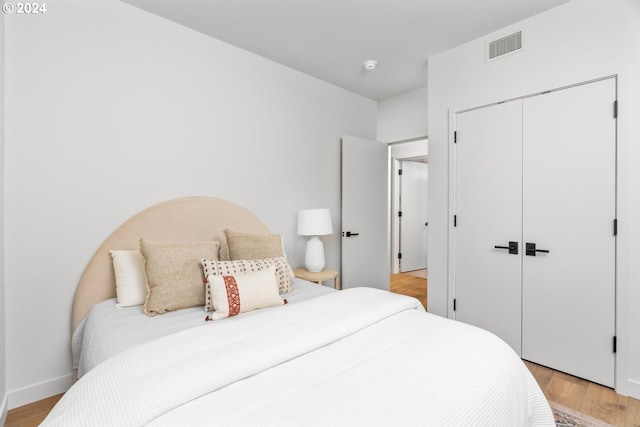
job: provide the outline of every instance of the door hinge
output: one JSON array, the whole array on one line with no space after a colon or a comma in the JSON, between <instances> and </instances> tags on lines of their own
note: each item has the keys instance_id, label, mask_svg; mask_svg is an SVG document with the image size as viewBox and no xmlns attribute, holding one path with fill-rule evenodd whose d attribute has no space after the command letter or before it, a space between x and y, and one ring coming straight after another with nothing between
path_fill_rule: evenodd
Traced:
<instances>
[{"instance_id":1,"label":"door hinge","mask_svg":"<svg viewBox=\"0 0 640 427\"><path fill-rule=\"evenodd\" d=\"M401 169L398 170L398 175L402 175L403 174L403 170Z\"/></svg>"},{"instance_id":2,"label":"door hinge","mask_svg":"<svg viewBox=\"0 0 640 427\"><path fill-rule=\"evenodd\" d=\"M613 336L613 353L616 353L617 351L617 337L615 336Z\"/></svg>"},{"instance_id":3,"label":"door hinge","mask_svg":"<svg viewBox=\"0 0 640 427\"><path fill-rule=\"evenodd\" d=\"M457 227L457 215L454 215L453 222L454 227Z\"/></svg>"},{"instance_id":4,"label":"door hinge","mask_svg":"<svg viewBox=\"0 0 640 427\"><path fill-rule=\"evenodd\" d=\"M613 222L613 235L616 236L617 236L617 219L614 219Z\"/></svg>"},{"instance_id":5,"label":"door hinge","mask_svg":"<svg viewBox=\"0 0 640 427\"><path fill-rule=\"evenodd\" d=\"M402 259L402 254L400 253L398 253L398 259Z\"/></svg>"},{"instance_id":6,"label":"door hinge","mask_svg":"<svg viewBox=\"0 0 640 427\"><path fill-rule=\"evenodd\" d=\"M614 119L618 117L618 102L616 99L613 104Z\"/></svg>"},{"instance_id":7,"label":"door hinge","mask_svg":"<svg viewBox=\"0 0 640 427\"><path fill-rule=\"evenodd\" d=\"M453 302L453 311L456 311L456 300L454 297Z\"/></svg>"},{"instance_id":8,"label":"door hinge","mask_svg":"<svg viewBox=\"0 0 640 427\"><path fill-rule=\"evenodd\" d=\"M398 211L398 217L402 217L402 211Z\"/></svg>"},{"instance_id":9,"label":"door hinge","mask_svg":"<svg viewBox=\"0 0 640 427\"><path fill-rule=\"evenodd\" d=\"M457 131L454 131L454 143L457 143Z\"/></svg>"}]
</instances>

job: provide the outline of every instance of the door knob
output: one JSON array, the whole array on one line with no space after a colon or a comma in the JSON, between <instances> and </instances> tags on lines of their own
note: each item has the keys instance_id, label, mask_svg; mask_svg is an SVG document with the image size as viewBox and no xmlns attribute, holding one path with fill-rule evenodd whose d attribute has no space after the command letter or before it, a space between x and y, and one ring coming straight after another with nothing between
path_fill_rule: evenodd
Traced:
<instances>
[{"instance_id":1,"label":"door knob","mask_svg":"<svg viewBox=\"0 0 640 427\"><path fill-rule=\"evenodd\" d=\"M550 251L545 249L536 249L536 243L526 243L526 249L525 254L528 256L536 256L536 252L547 253L551 252Z\"/></svg>"},{"instance_id":2,"label":"door knob","mask_svg":"<svg viewBox=\"0 0 640 427\"><path fill-rule=\"evenodd\" d=\"M510 241L508 245L509 246L501 246L497 245L493 247L496 249L507 249L509 252L509 254L518 254L518 242L512 241Z\"/></svg>"},{"instance_id":3,"label":"door knob","mask_svg":"<svg viewBox=\"0 0 640 427\"><path fill-rule=\"evenodd\" d=\"M348 231L347 232L343 232L342 235L347 237L358 236L359 234L360 233L355 233Z\"/></svg>"}]
</instances>

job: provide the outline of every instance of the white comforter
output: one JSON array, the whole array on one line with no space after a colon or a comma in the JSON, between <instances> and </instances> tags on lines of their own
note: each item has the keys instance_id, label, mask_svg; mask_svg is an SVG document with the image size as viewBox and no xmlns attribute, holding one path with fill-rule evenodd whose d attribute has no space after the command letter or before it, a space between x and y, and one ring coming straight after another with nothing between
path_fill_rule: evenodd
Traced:
<instances>
[{"instance_id":1,"label":"white comforter","mask_svg":"<svg viewBox=\"0 0 640 427\"><path fill-rule=\"evenodd\" d=\"M319 425L554 426L549 406L532 376L514 352L502 341L485 331L425 313L415 299L367 288L358 288L344 291L245 317L242 322L212 322L125 350L94 368L71 388L45 420L44 425L76 426L179 425Z\"/></svg>"},{"instance_id":2,"label":"white comforter","mask_svg":"<svg viewBox=\"0 0 640 427\"><path fill-rule=\"evenodd\" d=\"M141 343L146 342L189 328L202 325L206 315L200 306L166 313L161 316L149 317L143 314L142 306L127 307L117 308L116 299L110 299L96 304L75 331L72 338L73 368L77 370L78 379L103 361L129 348ZM335 291L331 288L294 278L294 290L282 296L292 305L302 301L330 293ZM247 313L236 317L228 319L224 322L242 322L244 317L253 315L253 313ZM275 306L264 310L274 310Z\"/></svg>"}]
</instances>

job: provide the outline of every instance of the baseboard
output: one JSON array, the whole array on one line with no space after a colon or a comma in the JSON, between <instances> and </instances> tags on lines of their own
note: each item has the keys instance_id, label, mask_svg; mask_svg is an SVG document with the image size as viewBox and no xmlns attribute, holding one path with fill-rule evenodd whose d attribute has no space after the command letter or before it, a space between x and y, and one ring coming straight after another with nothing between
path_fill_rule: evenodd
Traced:
<instances>
[{"instance_id":1,"label":"baseboard","mask_svg":"<svg viewBox=\"0 0 640 427\"><path fill-rule=\"evenodd\" d=\"M8 411L8 407L7 402L8 404L8 399L6 395L5 395L1 403L0 408L0 426L4 426L5 425Z\"/></svg>"},{"instance_id":2,"label":"baseboard","mask_svg":"<svg viewBox=\"0 0 640 427\"><path fill-rule=\"evenodd\" d=\"M628 380L628 394L629 396L640 400L640 381Z\"/></svg>"},{"instance_id":3,"label":"baseboard","mask_svg":"<svg viewBox=\"0 0 640 427\"><path fill-rule=\"evenodd\" d=\"M9 410L53 396L67 391L73 383L72 374L70 374L28 386L15 390L10 391L7 397Z\"/></svg>"}]
</instances>

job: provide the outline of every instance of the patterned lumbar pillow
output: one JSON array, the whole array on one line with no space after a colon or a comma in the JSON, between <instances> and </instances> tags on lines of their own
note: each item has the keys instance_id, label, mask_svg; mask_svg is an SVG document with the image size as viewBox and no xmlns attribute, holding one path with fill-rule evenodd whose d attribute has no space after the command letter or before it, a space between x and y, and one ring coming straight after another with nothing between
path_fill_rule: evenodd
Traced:
<instances>
[{"instance_id":1,"label":"patterned lumbar pillow","mask_svg":"<svg viewBox=\"0 0 640 427\"><path fill-rule=\"evenodd\" d=\"M143 257L146 280L146 300L144 304L144 313L150 316L184 308L199 306L204 306L205 298L205 288L203 284L203 275L200 260L205 257L216 260L219 249L219 241L212 241L185 243L157 243L140 238L140 251Z\"/></svg>"},{"instance_id":2,"label":"patterned lumbar pillow","mask_svg":"<svg viewBox=\"0 0 640 427\"><path fill-rule=\"evenodd\" d=\"M293 280L294 274L286 258L284 257L262 259L254 260L219 261L207 259L201 260L205 278L211 275L216 276L242 274L264 270L275 266L275 276L277 280L278 287L280 295L293 290ZM207 286L205 297L205 311L209 311L213 310L210 291Z\"/></svg>"},{"instance_id":3,"label":"patterned lumbar pillow","mask_svg":"<svg viewBox=\"0 0 640 427\"><path fill-rule=\"evenodd\" d=\"M210 274L207 278L207 287L210 291L212 304L215 311L210 316L211 320L217 320L237 315L241 313L263 308L283 305L285 301L279 296L278 285L275 272L276 268L272 266L263 270L242 274L224 275L218 276Z\"/></svg>"}]
</instances>

